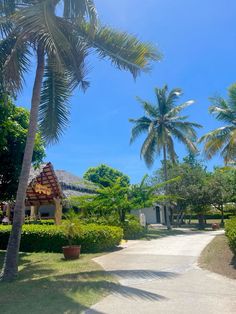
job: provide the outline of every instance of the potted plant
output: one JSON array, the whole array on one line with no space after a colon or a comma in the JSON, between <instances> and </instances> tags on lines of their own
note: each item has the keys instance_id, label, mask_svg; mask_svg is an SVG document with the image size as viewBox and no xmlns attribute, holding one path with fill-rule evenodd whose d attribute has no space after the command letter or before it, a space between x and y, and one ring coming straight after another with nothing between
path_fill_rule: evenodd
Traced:
<instances>
[{"instance_id":1,"label":"potted plant","mask_svg":"<svg viewBox=\"0 0 236 314\"><path fill-rule=\"evenodd\" d=\"M220 227L219 223L213 223L212 225L212 229L213 231L221 229L220 228Z\"/></svg>"},{"instance_id":2,"label":"potted plant","mask_svg":"<svg viewBox=\"0 0 236 314\"><path fill-rule=\"evenodd\" d=\"M65 246L62 248L65 259L78 259L80 255L81 247L82 246L77 244L79 243L76 243L76 239L81 230L81 225L78 216L72 211L71 211L65 215L65 219L62 224L62 230L68 241L68 246Z\"/></svg>"}]
</instances>

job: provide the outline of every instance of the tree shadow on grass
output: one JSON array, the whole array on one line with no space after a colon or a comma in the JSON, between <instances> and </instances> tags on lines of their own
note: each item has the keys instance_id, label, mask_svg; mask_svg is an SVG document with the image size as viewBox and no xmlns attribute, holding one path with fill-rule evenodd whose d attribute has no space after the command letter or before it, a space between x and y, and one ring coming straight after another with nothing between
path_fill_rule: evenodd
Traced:
<instances>
[{"instance_id":1,"label":"tree shadow on grass","mask_svg":"<svg viewBox=\"0 0 236 314\"><path fill-rule=\"evenodd\" d=\"M180 235L186 234L186 232L184 231L172 229L173 230L161 229L149 228L147 231L146 235L142 238L145 240L159 239L164 237Z\"/></svg>"},{"instance_id":2,"label":"tree shadow on grass","mask_svg":"<svg viewBox=\"0 0 236 314\"><path fill-rule=\"evenodd\" d=\"M37 262L30 263L28 259L26 259L27 253L21 253L20 264L21 268L18 279L12 283L0 283L0 295L1 313L8 314L21 314L29 313L34 314L43 313L52 314L56 313L61 314L63 313L74 314L86 312L90 306L100 300L100 298L110 293L131 299L139 299L151 301L160 301L166 299L164 296L137 288L121 285L116 282L111 280L110 274L118 276L121 278L132 279L157 280L161 278L173 278L175 273L144 270L122 270L112 271L108 273L101 270L84 271L77 273L73 273L63 274L63 272L59 273L50 268L47 268L46 263L41 264ZM90 313L99 314L103 314L92 309ZM3 260L3 253L0 253L0 260ZM59 258L57 262L61 262Z\"/></svg>"}]
</instances>

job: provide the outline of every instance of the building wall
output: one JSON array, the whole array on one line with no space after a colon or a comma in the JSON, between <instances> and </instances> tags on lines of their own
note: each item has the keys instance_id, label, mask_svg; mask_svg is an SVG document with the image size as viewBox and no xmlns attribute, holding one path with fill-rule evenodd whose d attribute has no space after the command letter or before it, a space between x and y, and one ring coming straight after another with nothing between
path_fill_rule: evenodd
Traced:
<instances>
[{"instance_id":1,"label":"building wall","mask_svg":"<svg viewBox=\"0 0 236 314\"><path fill-rule=\"evenodd\" d=\"M148 207L150 208L146 208L135 210L131 210L131 214L133 214L138 217L139 217L140 213L141 213L145 214L147 224L155 224L159 222L157 222L156 207ZM163 206L159 206L160 210L160 223L164 224L165 223L165 219Z\"/></svg>"}]
</instances>

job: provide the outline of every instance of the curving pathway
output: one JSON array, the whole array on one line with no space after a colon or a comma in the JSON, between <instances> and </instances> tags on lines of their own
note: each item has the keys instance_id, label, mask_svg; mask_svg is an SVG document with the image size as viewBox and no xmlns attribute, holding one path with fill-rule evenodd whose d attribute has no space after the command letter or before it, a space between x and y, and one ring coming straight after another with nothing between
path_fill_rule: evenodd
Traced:
<instances>
[{"instance_id":1,"label":"curving pathway","mask_svg":"<svg viewBox=\"0 0 236 314\"><path fill-rule=\"evenodd\" d=\"M86 311L86 314L140 314L153 314L161 313L173 314L177 313L182 314L236 314L236 281L224 277L198 268L197 264L197 260L204 247L221 231L215 232L199 232L187 231L182 234L173 236L169 236L154 240L148 241L129 241L122 250L99 257L95 259L104 269L116 275L121 285L119 289L110 287L111 294L95 305L91 309Z\"/></svg>"}]
</instances>

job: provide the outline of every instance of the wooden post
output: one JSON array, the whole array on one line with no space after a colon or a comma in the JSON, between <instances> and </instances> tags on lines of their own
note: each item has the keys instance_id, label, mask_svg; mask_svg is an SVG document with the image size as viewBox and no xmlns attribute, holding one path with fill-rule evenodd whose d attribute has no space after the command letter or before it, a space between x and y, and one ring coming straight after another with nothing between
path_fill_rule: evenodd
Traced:
<instances>
[{"instance_id":1,"label":"wooden post","mask_svg":"<svg viewBox=\"0 0 236 314\"><path fill-rule=\"evenodd\" d=\"M37 220L38 216L38 214L39 206L37 205L32 206L30 208L31 210L30 215L30 219L35 220Z\"/></svg>"},{"instance_id":2,"label":"wooden post","mask_svg":"<svg viewBox=\"0 0 236 314\"><path fill-rule=\"evenodd\" d=\"M61 199L57 198L54 198L55 209L55 213L54 218L56 226L57 225L61 224L62 214L62 206Z\"/></svg>"},{"instance_id":3,"label":"wooden post","mask_svg":"<svg viewBox=\"0 0 236 314\"><path fill-rule=\"evenodd\" d=\"M11 211L10 210L10 206L8 202L6 205L6 217L10 220Z\"/></svg>"}]
</instances>

